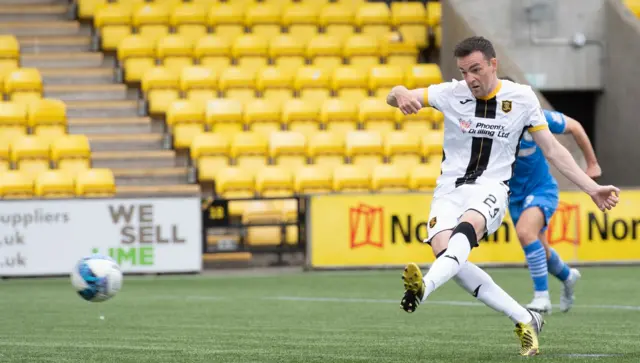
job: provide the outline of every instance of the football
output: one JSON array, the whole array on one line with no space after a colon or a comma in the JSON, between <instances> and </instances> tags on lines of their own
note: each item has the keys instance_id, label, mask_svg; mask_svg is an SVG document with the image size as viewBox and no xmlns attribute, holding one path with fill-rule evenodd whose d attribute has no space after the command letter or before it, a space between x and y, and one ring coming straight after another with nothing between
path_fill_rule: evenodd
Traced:
<instances>
[{"instance_id":1,"label":"football","mask_svg":"<svg viewBox=\"0 0 640 363\"><path fill-rule=\"evenodd\" d=\"M121 288L123 283L123 276L119 266L113 259L107 256L99 255L93 255L80 259L71 273L71 281L78 294L84 299L91 302L102 302L108 300L116 295Z\"/></svg>"}]
</instances>

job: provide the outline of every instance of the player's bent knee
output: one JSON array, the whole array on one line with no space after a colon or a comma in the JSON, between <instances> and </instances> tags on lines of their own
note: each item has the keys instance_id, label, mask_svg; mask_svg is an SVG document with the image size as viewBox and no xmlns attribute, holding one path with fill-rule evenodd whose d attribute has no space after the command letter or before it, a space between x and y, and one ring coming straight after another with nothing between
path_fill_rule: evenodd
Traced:
<instances>
[{"instance_id":1,"label":"player's bent knee","mask_svg":"<svg viewBox=\"0 0 640 363\"><path fill-rule=\"evenodd\" d=\"M465 212L460 219L461 222L467 222L472 225L475 231L476 235L476 239L480 239L485 233L487 226L487 222L484 215L477 211L472 209Z\"/></svg>"},{"instance_id":2,"label":"player's bent knee","mask_svg":"<svg viewBox=\"0 0 640 363\"><path fill-rule=\"evenodd\" d=\"M528 245L532 243L537 240L539 230L537 231L534 230L531 225L528 225L524 223L518 223L516 226L516 233L520 242L523 247Z\"/></svg>"},{"instance_id":3,"label":"player's bent knee","mask_svg":"<svg viewBox=\"0 0 640 363\"><path fill-rule=\"evenodd\" d=\"M453 236L459 233L463 234L468 240L471 248L478 247L478 240L475 227L471 223L463 221L458 224L453 231L452 236Z\"/></svg>"}]
</instances>

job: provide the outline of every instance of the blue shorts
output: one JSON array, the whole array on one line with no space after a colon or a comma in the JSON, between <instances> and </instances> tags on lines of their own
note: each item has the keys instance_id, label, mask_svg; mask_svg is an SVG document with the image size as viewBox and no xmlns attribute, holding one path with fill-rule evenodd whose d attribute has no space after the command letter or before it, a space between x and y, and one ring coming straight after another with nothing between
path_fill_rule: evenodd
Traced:
<instances>
[{"instance_id":1,"label":"blue shorts","mask_svg":"<svg viewBox=\"0 0 640 363\"><path fill-rule=\"evenodd\" d=\"M541 231L544 232L547 228L549 222L558 207L559 199L559 191L556 185L551 186L541 186L535 189L527 196L523 199L517 200L512 200L509 205L509 212L515 226L516 225L523 211L532 207L538 207L543 213L545 219L544 226Z\"/></svg>"}]
</instances>

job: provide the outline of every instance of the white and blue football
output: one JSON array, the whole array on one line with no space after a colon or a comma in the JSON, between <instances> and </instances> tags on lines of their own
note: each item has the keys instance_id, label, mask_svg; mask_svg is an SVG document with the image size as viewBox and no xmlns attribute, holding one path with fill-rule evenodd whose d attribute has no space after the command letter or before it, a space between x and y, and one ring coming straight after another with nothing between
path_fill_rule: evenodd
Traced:
<instances>
[{"instance_id":1,"label":"white and blue football","mask_svg":"<svg viewBox=\"0 0 640 363\"><path fill-rule=\"evenodd\" d=\"M71 281L73 286L81 297L86 300L92 302L102 302L108 300L116 295L121 288L123 283L123 275L117 263L111 258L107 256L96 254L83 258L77 263L71 273Z\"/></svg>"}]
</instances>

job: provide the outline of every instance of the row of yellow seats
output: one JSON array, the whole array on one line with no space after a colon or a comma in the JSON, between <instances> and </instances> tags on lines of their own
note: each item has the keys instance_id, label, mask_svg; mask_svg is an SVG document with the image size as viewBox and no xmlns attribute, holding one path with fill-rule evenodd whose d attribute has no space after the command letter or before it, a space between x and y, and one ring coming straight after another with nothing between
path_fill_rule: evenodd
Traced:
<instances>
[{"instance_id":1,"label":"row of yellow seats","mask_svg":"<svg viewBox=\"0 0 640 363\"><path fill-rule=\"evenodd\" d=\"M50 142L57 138L66 134L67 130L66 106L64 102L54 99L46 99L33 100L27 104L19 102L0 102L0 140L7 140L30 133L45 138Z\"/></svg>"},{"instance_id":2,"label":"row of yellow seats","mask_svg":"<svg viewBox=\"0 0 640 363\"><path fill-rule=\"evenodd\" d=\"M15 102L24 103L28 103L42 98L43 84L41 75L38 69L34 68L17 68L5 74L4 78L0 80L5 98Z\"/></svg>"},{"instance_id":3,"label":"row of yellow seats","mask_svg":"<svg viewBox=\"0 0 640 363\"><path fill-rule=\"evenodd\" d=\"M12 35L0 35L0 81L7 74L14 70L18 68L20 63L20 46L18 41L16 37Z\"/></svg>"},{"instance_id":4,"label":"row of yellow seats","mask_svg":"<svg viewBox=\"0 0 640 363\"><path fill-rule=\"evenodd\" d=\"M332 72L324 68L309 66L284 68L269 66L256 71L238 67L230 67L220 71L207 66L192 66L183 68L179 73L163 66L154 67L145 71L141 84L143 95L149 104L148 111L152 114L165 114L172 102L181 98L192 101L203 102L218 98L228 98L250 103L258 96L268 101L279 104L295 97L313 101L319 104L331 96L347 99L356 104L368 97L385 98L392 87L403 83L411 88L419 86L423 87L441 82L442 78L439 67L434 64L421 64L408 68L393 66L357 67L353 66L338 67Z\"/></svg>"},{"instance_id":5,"label":"row of yellow seats","mask_svg":"<svg viewBox=\"0 0 640 363\"><path fill-rule=\"evenodd\" d=\"M115 182L113 174L110 169L89 169L78 172L76 175L59 170L52 170L44 171L35 175L15 170L3 172L0 181L0 198L7 199L53 198L94 197L110 197L115 195Z\"/></svg>"},{"instance_id":6,"label":"row of yellow seats","mask_svg":"<svg viewBox=\"0 0 640 363\"><path fill-rule=\"evenodd\" d=\"M101 7L94 20L94 27L99 30L103 49L112 51L125 36L137 33L153 41L172 32L194 39L209 33L214 33L233 38L245 33L249 28L252 32L271 37L286 31L302 39L308 39L322 31L328 34L343 36L359 32L376 36L382 36L394 29L413 40L420 48L427 45L427 25L437 26L440 17L439 2L429 6L429 17L424 6L420 2L402 3L394 2L390 11L385 3L364 3L356 11L339 4L329 4L320 10L305 4L294 4L283 9L272 4L258 3L247 8L229 4L218 5L208 9L197 4L185 4L172 11L165 6L149 4L135 9L123 4L111 4Z\"/></svg>"},{"instance_id":7,"label":"row of yellow seats","mask_svg":"<svg viewBox=\"0 0 640 363\"><path fill-rule=\"evenodd\" d=\"M308 64L324 68L334 69L347 63L353 66L366 66L370 67L385 64L400 66L411 66L417 63L417 48L409 43L393 43L380 48L380 42L374 37L366 35L352 35L343 42L340 38L326 35L316 36L305 44L288 35L276 36L268 41L264 36L251 34L238 37L232 45L224 38L217 36L206 36L199 39L195 45L181 35L169 35L162 38L156 43L137 35L128 36L119 45L117 54L120 65L125 70L125 81L130 82L139 82L146 69L159 63L177 72L196 63L219 69L235 65L247 69L257 69L272 64L283 68L300 67Z\"/></svg>"},{"instance_id":8,"label":"row of yellow seats","mask_svg":"<svg viewBox=\"0 0 640 363\"><path fill-rule=\"evenodd\" d=\"M392 164L404 167L413 166L440 158L442 154L442 133L434 131L420 136L414 133L397 131L383 135L373 131L352 131L345 134L322 131L307 138L299 132L272 132L268 139L262 135L250 132L237 134L231 139L225 135L210 133L197 135L191 144L190 155L198 170L199 181L209 181L215 179L219 170L232 164L243 168L254 169L270 164L294 171L308 164L314 164L332 168L346 163L367 167L371 167L380 164Z\"/></svg>"},{"instance_id":9,"label":"row of yellow seats","mask_svg":"<svg viewBox=\"0 0 640 363\"><path fill-rule=\"evenodd\" d=\"M0 140L0 171L12 169L18 169L31 174L47 170L51 167L72 172L89 168L91 164L91 152L89 142L85 135L67 135L59 137L51 142L48 139L33 135L17 137L11 140Z\"/></svg>"},{"instance_id":10,"label":"row of yellow seats","mask_svg":"<svg viewBox=\"0 0 640 363\"><path fill-rule=\"evenodd\" d=\"M323 130L340 133L358 130L376 131L385 134L398 129L417 133L426 132L439 127L443 120L442 114L432 109L426 109L418 115L405 116L396 109L386 105L384 100L372 98L363 100L358 107L349 100L334 98L323 101L318 113L305 113L314 110L313 105L306 109L291 109L291 107L303 107L308 106L303 102L288 101L285 106L290 108L283 111L278 103L260 99L250 102L243 109L239 100L215 100L208 103L205 109L202 103L190 101L174 101L168 111L166 121L169 131L172 135L174 148L179 149L188 148L195 136L208 130L229 136L249 132L255 132L266 137L273 132L284 130L299 132L307 137ZM292 114L298 111L306 112L301 114Z\"/></svg>"}]
</instances>

